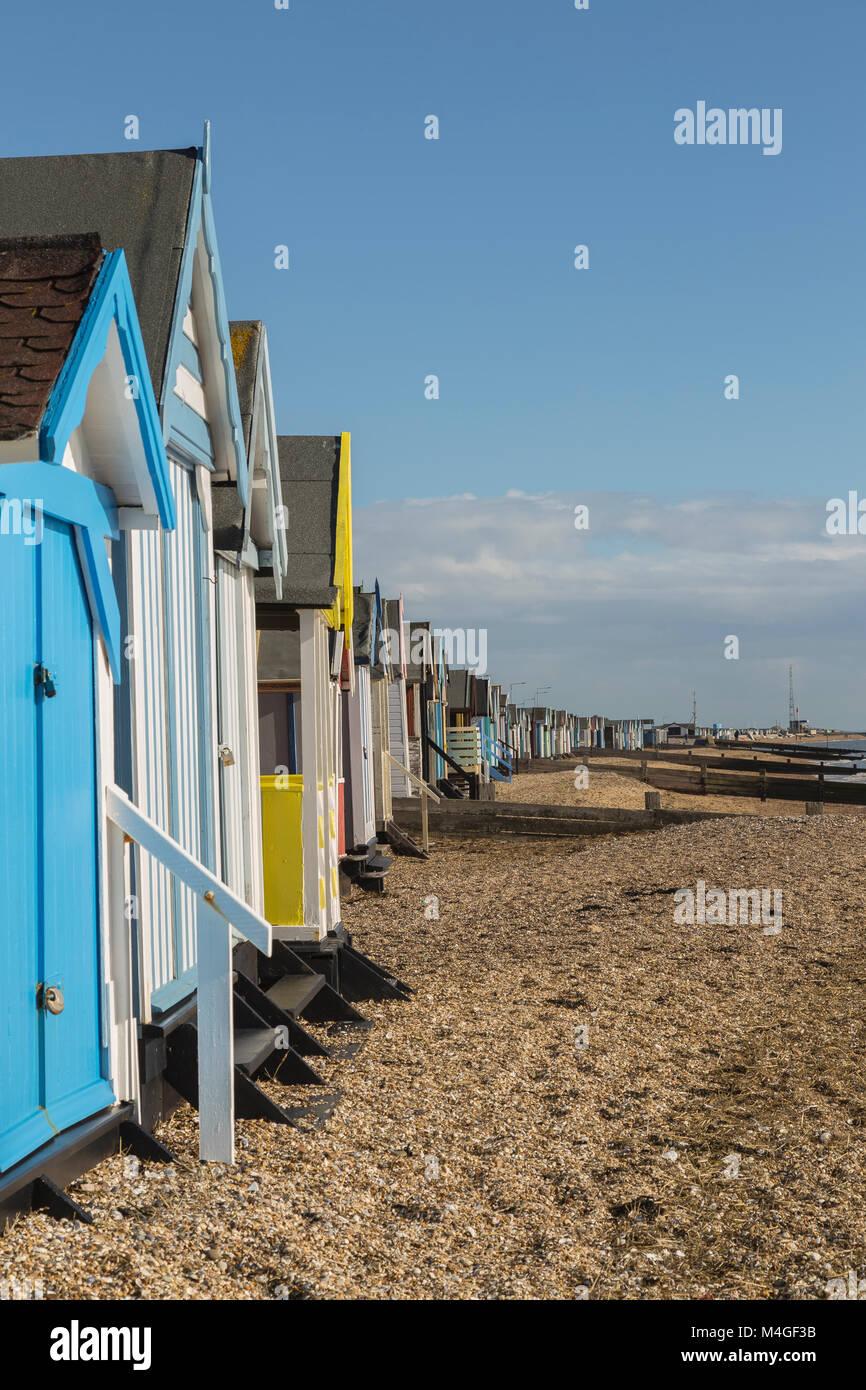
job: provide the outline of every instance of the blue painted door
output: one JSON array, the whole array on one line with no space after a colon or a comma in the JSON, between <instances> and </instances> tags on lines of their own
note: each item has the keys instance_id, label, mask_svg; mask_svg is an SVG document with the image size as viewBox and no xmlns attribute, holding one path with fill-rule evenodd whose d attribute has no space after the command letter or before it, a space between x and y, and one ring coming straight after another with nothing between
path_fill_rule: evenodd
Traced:
<instances>
[{"instance_id":1,"label":"blue painted door","mask_svg":"<svg viewBox=\"0 0 866 1390\"><path fill-rule=\"evenodd\" d=\"M101 1035L98 918L98 864L93 636L88 603L71 527L46 517L40 520L41 536L0 534L0 871L3 880L2 931L0 935L0 1035L4 1081L0 1090L0 1170L6 1169L63 1130L114 1101L106 1079ZM50 672L56 694L35 678L41 667Z\"/></svg>"}]
</instances>

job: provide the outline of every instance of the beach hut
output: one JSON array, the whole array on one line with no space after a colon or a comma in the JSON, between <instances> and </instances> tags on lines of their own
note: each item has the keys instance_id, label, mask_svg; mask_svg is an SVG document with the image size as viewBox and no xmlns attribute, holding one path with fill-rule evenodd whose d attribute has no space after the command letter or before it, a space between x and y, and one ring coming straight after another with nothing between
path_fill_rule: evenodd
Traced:
<instances>
[{"instance_id":1,"label":"beach hut","mask_svg":"<svg viewBox=\"0 0 866 1390\"><path fill-rule=\"evenodd\" d=\"M352 687L351 637L354 597L352 583L350 439L347 433L335 436L279 436L278 444L279 473L285 520L285 572L279 594L275 575L260 574L256 579L261 779L266 914L280 941L317 944L340 927L339 869L341 804L339 786L342 776L342 697L344 687Z\"/></svg>"},{"instance_id":2,"label":"beach hut","mask_svg":"<svg viewBox=\"0 0 866 1390\"><path fill-rule=\"evenodd\" d=\"M408 763L409 770L422 779L427 776L426 738L427 734L427 688L432 662L432 645L428 623L404 622L404 633L406 656L406 692Z\"/></svg>"},{"instance_id":3,"label":"beach hut","mask_svg":"<svg viewBox=\"0 0 866 1390\"><path fill-rule=\"evenodd\" d=\"M163 922L141 923L136 879L124 842L147 845L177 883L209 901L192 934L206 937L216 1005L230 1004L229 922L248 932L260 948L271 948L267 923L240 903L203 864L149 818L119 783L129 774L130 669L140 657L125 614L130 555L140 537L178 535L178 504L125 255L121 247L105 253L102 232L7 237L0 244L0 567L4 596L0 645L0 734L4 774L0 788L0 853L9 917L1 940L0 1019L9 1059L0 1098L0 1217L39 1200L62 1212L71 1204L51 1187L52 1175L67 1178L115 1148L121 1134L131 1143L146 1109L139 1043L142 965ZM231 1136L214 1137L226 1117L226 1087L232 1066L230 1026L204 1068L213 1084L202 1113L204 1156L230 1156ZM49 193L31 167L44 161L1 161L2 212L11 221L53 223L36 195Z\"/></svg>"},{"instance_id":4,"label":"beach hut","mask_svg":"<svg viewBox=\"0 0 866 1390\"><path fill-rule=\"evenodd\" d=\"M286 557L282 496L277 457L277 444L266 330L260 321L236 321L229 324L249 482L246 504L235 480L212 483L211 494L217 661L217 732L222 876L227 884L254 908L264 913L264 893L258 710L255 578L259 572L272 577L276 593L281 596Z\"/></svg>"},{"instance_id":5,"label":"beach hut","mask_svg":"<svg viewBox=\"0 0 866 1390\"><path fill-rule=\"evenodd\" d=\"M404 626L403 595L396 599L384 601L384 639L387 645L389 668L387 696L389 748L392 758L390 765L390 789L392 798L417 794L417 789L397 764L412 771L409 765L409 741L407 695L407 665Z\"/></svg>"},{"instance_id":6,"label":"beach hut","mask_svg":"<svg viewBox=\"0 0 866 1390\"><path fill-rule=\"evenodd\" d=\"M374 828L376 833L384 830L392 818L391 765L390 756L390 713L389 690L393 680L392 647L396 647L396 659L400 659L399 641L394 641L386 626L385 612L378 581L374 581L373 591L365 592L359 588L355 594L355 622L353 632L353 643L362 703L369 711L370 740L364 765L365 776L372 788Z\"/></svg>"},{"instance_id":7,"label":"beach hut","mask_svg":"<svg viewBox=\"0 0 866 1390\"><path fill-rule=\"evenodd\" d=\"M288 1119L254 1084L254 1076L273 1054L283 1012L263 1003L261 1016L232 993L232 972L241 957L253 976L273 937L261 909L264 876L258 850L257 731L251 712L251 572L266 569L278 595L284 566L264 333L253 331L251 351L236 358L250 418L242 419L210 198L209 136L200 149L0 161L0 233L16 238L44 232L67 237L92 226L100 247L122 247L132 289L124 299L122 269L112 269L111 293L104 289L107 257L79 328L85 347L74 344L63 372L77 383L62 424L73 421L67 443L48 417L17 459L51 463L114 491L97 493L108 522L113 609L89 523L75 532L95 571L83 571L88 600L95 603L116 689L111 700L98 690L98 794L104 795L105 823L98 827L100 910L106 914L105 990L97 984L112 1092L148 1128L183 1096L199 1105L201 1156L232 1160L234 1113ZM80 288L79 278L60 275L46 306L22 299L18 306L54 325L75 322L67 298ZM161 471L136 472L129 409L134 409L151 458L161 452ZM282 1077L296 1079L300 1060L289 1046L282 1054ZM111 408L116 400L132 401L118 434ZM309 969L293 955L281 963L291 973ZM330 1001L328 1017L347 1017L342 1001ZM44 697L53 698L51 667L45 663ZM32 356L22 365L23 380L36 380ZM136 309L142 347L133 366Z\"/></svg>"},{"instance_id":8,"label":"beach hut","mask_svg":"<svg viewBox=\"0 0 866 1390\"><path fill-rule=\"evenodd\" d=\"M4 884L3 931L0 935L0 1017L5 1062L0 1109L0 1208L10 1196L17 1164L46 1145L45 1170L76 1142L83 1124L112 1137L116 1102L134 1100L137 1084L129 931L110 876L119 866L104 807L104 784L114 785L115 688L125 665L120 613L105 541L120 542L121 527L174 526L175 512L157 413L123 251L104 254L98 233L0 240L0 592L0 870Z\"/></svg>"},{"instance_id":9,"label":"beach hut","mask_svg":"<svg viewBox=\"0 0 866 1390\"><path fill-rule=\"evenodd\" d=\"M343 706L343 737L345 784L345 839L349 860L346 867L353 877L359 876L368 858L376 853L377 836L375 802L373 722L371 680L371 656L377 641L377 612L374 595L365 595L355 590L352 638L352 653L354 669L353 690L345 695Z\"/></svg>"},{"instance_id":10,"label":"beach hut","mask_svg":"<svg viewBox=\"0 0 866 1390\"><path fill-rule=\"evenodd\" d=\"M440 783L445 780L447 765L441 755L446 749L446 732L448 719L447 688L448 667L444 643L441 637L431 633L426 624L430 653L425 692L427 764L425 779L432 784Z\"/></svg>"}]
</instances>

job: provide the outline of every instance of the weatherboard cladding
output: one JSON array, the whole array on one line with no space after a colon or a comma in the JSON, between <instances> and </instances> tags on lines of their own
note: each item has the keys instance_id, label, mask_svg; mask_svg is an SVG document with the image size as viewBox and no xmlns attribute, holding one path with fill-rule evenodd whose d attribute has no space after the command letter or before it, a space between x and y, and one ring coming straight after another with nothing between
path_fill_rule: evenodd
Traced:
<instances>
[{"instance_id":1,"label":"weatherboard cladding","mask_svg":"<svg viewBox=\"0 0 866 1390\"><path fill-rule=\"evenodd\" d=\"M273 578L261 575L256 581L257 605L329 609L339 594L333 582L335 564L340 452L340 436L278 436L278 450L283 502L286 512L287 571L283 581L283 599L278 601Z\"/></svg>"},{"instance_id":2,"label":"weatherboard cladding","mask_svg":"<svg viewBox=\"0 0 866 1390\"><path fill-rule=\"evenodd\" d=\"M35 433L42 421L46 407L88 303L103 257L101 242L96 232L71 236L49 237L22 237L0 240L0 439L15 440Z\"/></svg>"},{"instance_id":3,"label":"weatherboard cladding","mask_svg":"<svg viewBox=\"0 0 866 1390\"><path fill-rule=\"evenodd\" d=\"M93 228L105 250L124 248L155 394L160 399L198 151L194 147L183 150L0 159L0 238L78 234Z\"/></svg>"}]
</instances>

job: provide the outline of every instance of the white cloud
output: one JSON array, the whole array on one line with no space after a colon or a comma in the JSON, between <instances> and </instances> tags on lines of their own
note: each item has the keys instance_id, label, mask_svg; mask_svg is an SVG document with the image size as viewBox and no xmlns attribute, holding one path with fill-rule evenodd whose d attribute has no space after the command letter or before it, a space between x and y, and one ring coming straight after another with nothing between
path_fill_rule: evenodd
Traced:
<instances>
[{"instance_id":1,"label":"white cloud","mask_svg":"<svg viewBox=\"0 0 866 1390\"><path fill-rule=\"evenodd\" d=\"M858 728L866 723L863 705L862 609L866 577L866 537L829 537L825 531L825 500L760 499L744 494L715 494L665 501L642 495L609 493L531 494L513 490L502 498L454 497L380 503L355 510L355 562L358 575L378 574L384 594L403 592L408 616L442 626L487 627L490 674L496 679L555 685L551 698L574 709L680 717L690 703L692 686L699 689L699 716L742 722L785 717L787 664L794 661L803 715L813 720ZM723 638L732 633L740 636L740 661L723 660ZM578 502L590 507L589 531L575 531L572 518Z\"/></svg>"}]
</instances>

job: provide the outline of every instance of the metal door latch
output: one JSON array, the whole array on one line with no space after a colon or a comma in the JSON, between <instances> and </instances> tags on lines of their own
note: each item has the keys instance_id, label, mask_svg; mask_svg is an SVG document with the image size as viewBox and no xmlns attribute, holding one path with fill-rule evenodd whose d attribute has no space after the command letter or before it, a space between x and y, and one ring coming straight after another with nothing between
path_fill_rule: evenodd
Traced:
<instances>
[{"instance_id":1,"label":"metal door latch","mask_svg":"<svg viewBox=\"0 0 866 1390\"><path fill-rule=\"evenodd\" d=\"M34 670L34 685L37 692L42 689L45 698L52 698L57 694L54 673L51 673L43 664L37 664Z\"/></svg>"}]
</instances>

